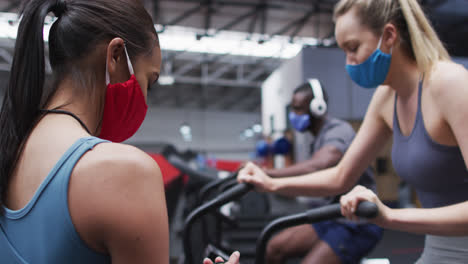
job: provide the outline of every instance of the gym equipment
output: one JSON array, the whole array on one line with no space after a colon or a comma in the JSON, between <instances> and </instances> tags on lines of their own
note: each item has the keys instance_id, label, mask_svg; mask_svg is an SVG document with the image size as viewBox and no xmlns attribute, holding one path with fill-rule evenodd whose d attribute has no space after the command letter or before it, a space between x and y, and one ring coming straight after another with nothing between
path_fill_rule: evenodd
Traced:
<instances>
[{"instance_id":1,"label":"gym equipment","mask_svg":"<svg viewBox=\"0 0 468 264\"><path fill-rule=\"evenodd\" d=\"M282 217L275 220L268 224L263 230L257 242L255 264L265 264L265 255L267 243L274 233L280 230L290 227L309 223L309 224L326 220L330 220L342 217L340 208L340 204L333 204L309 210L305 212ZM365 201L359 204L356 213L357 216L365 218L375 218L378 214L378 209L376 204Z\"/></svg>"},{"instance_id":2,"label":"gym equipment","mask_svg":"<svg viewBox=\"0 0 468 264\"><path fill-rule=\"evenodd\" d=\"M275 232L281 229L302 224L334 219L341 217L340 204L333 204L323 207L309 210L305 212L278 218L266 226L257 241L255 261L256 264L264 263L264 256L267 242ZM217 197L203 204L190 213L185 222L184 235L184 245L185 263L190 264L198 263L198 258L194 256L191 237L192 229L195 222L201 219L206 215L216 210L222 206L245 195L252 190L252 186L245 184L236 184ZM228 259L229 255L225 252L231 252L236 249L231 248L227 249L219 245L215 245L208 243L205 249L204 256L212 258L218 256ZM363 217L371 218L376 216L378 212L375 204L368 202L363 202L359 205L356 215Z\"/></svg>"},{"instance_id":3,"label":"gym equipment","mask_svg":"<svg viewBox=\"0 0 468 264\"><path fill-rule=\"evenodd\" d=\"M186 189L187 192L192 192L197 191L203 186L213 181L213 180L217 178L213 175L209 175L205 173L199 171L192 168L184 161L179 157L175 155L168 155L167 159L171 165L175 167L183 173L189 176Z\"/></svg>"},{"instance_id":4,"label":"gym equipment","mask_svg":"<svg viewBox=\"0 0 468 264\"><path fill-rule=\"evenodd\" d=\"M196 238L192 241L193 255L200 255L194 259L195 263L200 263L204 255L213 259L217 256L230 257L225 252L232 252L238 249L241 253L243 264L253 263L257 254L255 249L257 240L263 228L271 221L285 215L283 211L289 214L306 211L306 207L299 206L291 201L285 201L274 199L268 195L251 192L247 192L239 200L224 207L231 206L228 214L222 210L212 210L196 221L191 237ZM189 166L188 162L174 154L177 159L170 159L174 165L190 178L195 179L197 174L209 182L200 187L192 188L188 194L186 184L175 215L171 225L171 256L179 259L183 252L182 241L183 219L195 208L219 194L225 189L231 187L236 181L236 173L231 173L225 178L220 179L212 172L199 171ZM424 236L391 230L385 230L383 239L367 257L362 263L394 263L405 264L414 263L421 253L424 245ZM298 259L291 259L287 263L298 263ZM377 262L380 258L385 258L381 262ZM181 214L184 207L185 214ZM168 202L173 201L168 198ZM270 205L275 207L270 209ZM184 263L182 259L180 263Z\"/></svg>"},{"instance_id":5,"label":"gym equipment","mask_svg":"<svg viewBox=\"0 0 468 264\"><path fill-rule=\"evenodd\" d=\"M195 264L194 260L192 248L191 237L191 233L194 223L205 215L211 212L225 204L229 202L239 198L248 192L253 189L253 186L245 184L238 184L233 187L229 189L217 197L207 202L200 206L190 213L185 222L184 235L183 234L184 253L185 263L190 264ZM220 255L222 250L218 249L213 245L209 245L209 249L208 247L207 250L215 251Z\"/></svg>"},{"instance_id":6,"label":"gym equipment","mask_svg":"<svg viewBox=\"0 0 468 264\"><path fill-rule=\"evenodd\" d=\"M274 141L272 148L274 154L283 155L285 155L290 152L291 148L292 150L292 145L288 139L284 137L281 137Z\"/></svg>"},{"instance_id":7,"label":"gym equipment","mask_svg":"<svg viewBox=\"0 0 468 264\"><path fill-rule=\"evenodd\" d=\"M261 140L257 142L256 147L256 155L259 157L265 157L271 152L269 144L265 140Z\"/></svg>"},{"instance_id":8,"label":"gym equipment","mask_svg":"<svg viewBox=\"0 0 468 264\"><path fill-rule=\"evenodd\" d=\"M246 216L250 218L259 218L263 219L265 215L269 215L270 207L266 195L253 192L243 196L239 201L231 203L221 210L213 210L206 214L195 224L194 232L190 234L198 239L193 246L197 253L207 251L207 255L214 254L219 254L214 252L225 250L230 251L220 245L228 245L230 243L222 237L222 232L216 232L219 230L226 230L226 226L230 228L237 227L238 217L242 216ZM183 198L179 204L173 227L171 230L171 241L176 244L170 249L173 256L180 256L178 249L181 241L179 233L183 229L181 221L195 208L226 190L237 184L237 172L227 174L226 178L220 178L215 175L208 175L204 172L196 169L176 155L168 156L168 161L175 167L188 176L188 183L186 184ZM195 263L198 263L200 259L197 255ZM256 242L256 238L252 242Z\"/></svg>"}]
</instances>

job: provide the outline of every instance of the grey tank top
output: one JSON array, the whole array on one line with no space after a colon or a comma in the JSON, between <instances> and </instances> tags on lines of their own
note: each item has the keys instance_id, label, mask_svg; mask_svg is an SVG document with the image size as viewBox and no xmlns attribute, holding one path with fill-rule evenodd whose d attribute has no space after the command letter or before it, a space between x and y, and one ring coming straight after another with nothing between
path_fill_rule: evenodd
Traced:
<instances>
[{"instance_id":1,"label":"grey tank top","mask_svg":"<svg viewBox=\"0 0 468 264\"><path fill-rule=\"evenodd\" d=\"M396 108L398 95L395 96L393 127L393 138L392 161L397 174L414 188L423 207L428 208L440 207L462 202L468 201L468 172L461 152L459 146L452 146L442 145L434 141L425 129L421 108L422 81L418 88L418 102L416 119L410 136L405 136L401 133Z\"/></svg>"}]
</instances>

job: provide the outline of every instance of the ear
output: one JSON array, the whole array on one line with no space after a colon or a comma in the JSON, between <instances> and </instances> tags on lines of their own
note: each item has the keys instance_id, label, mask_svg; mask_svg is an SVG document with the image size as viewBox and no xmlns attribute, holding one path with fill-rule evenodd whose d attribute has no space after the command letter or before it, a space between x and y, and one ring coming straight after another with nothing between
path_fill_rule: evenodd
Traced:
<instances>
[{"instance_id":1,"label":"ear","mask_svg":"<svg viewBox=\"0 0 468 264\"><path fill-rule=\"evenodd\" d=\"M113 83L112 80L112 76L114 76L118 75L118 71L120 70L119 65L120 61L123 59L127 60L126 59L124 49L124 40L120 38L113 38L109 43L107 49L107 53L106 57L107 63L107 69L111 78L111 83Z\"/></svg>"},{"instance_id":2,"label":"ear","mask_svg":"<svg viewBox=\"0 0 468 264\"><path fill-rule=\"evenodd\" d=\"M396 46L396 44L398 36L398 31L395 25L391 23L389 23L384 26L382 40L382 46L386 47L384 51L388 53L389 53L390 49Z\"/></svg>"}]
</instances>

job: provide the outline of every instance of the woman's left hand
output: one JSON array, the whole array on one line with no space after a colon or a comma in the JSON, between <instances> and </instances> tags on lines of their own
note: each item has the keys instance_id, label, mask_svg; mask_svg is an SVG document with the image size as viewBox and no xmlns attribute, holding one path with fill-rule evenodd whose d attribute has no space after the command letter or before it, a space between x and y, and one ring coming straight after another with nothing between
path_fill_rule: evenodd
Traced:
<instances>
[{"instance_id":1,"label":"woman's left hand","mask_svg":"<svg viewBox=\"0 0 468 264\"><path fill-rule=\"evenodd\" d=\"M356 210L359 203L363 201L368 201L376 204L378 208L378 217L368 220L371 222L383 227L390 221L388 216L391 209L383 204L377 196L373 191L363 186L357 185L359 186L354 187L350 192L342 196L340 200L341 208L341 212L343 216L351 220L356 221L360 218L354 214Z\"/></svg>"}]
</instances>

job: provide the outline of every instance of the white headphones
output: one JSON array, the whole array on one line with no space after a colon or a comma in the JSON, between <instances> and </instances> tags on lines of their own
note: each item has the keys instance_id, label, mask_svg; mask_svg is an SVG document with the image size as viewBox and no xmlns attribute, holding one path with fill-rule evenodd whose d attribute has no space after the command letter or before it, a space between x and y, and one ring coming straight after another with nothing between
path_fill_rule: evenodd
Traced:
<instances>
[{"instance_id":1,"label":"white headphones","mask_svg":"<svg viewBox=\"0 0 468 264\"><path fill-rule=\"evenodd\" d=\"M314 96L310 103L310 108L311 114L315 117L320 117L324 116L327 111L327 105L325 101L322 88L320 83L318 79L309 79L308 81L311 88L313 92Z\"/></svg>"}]
</instances>

